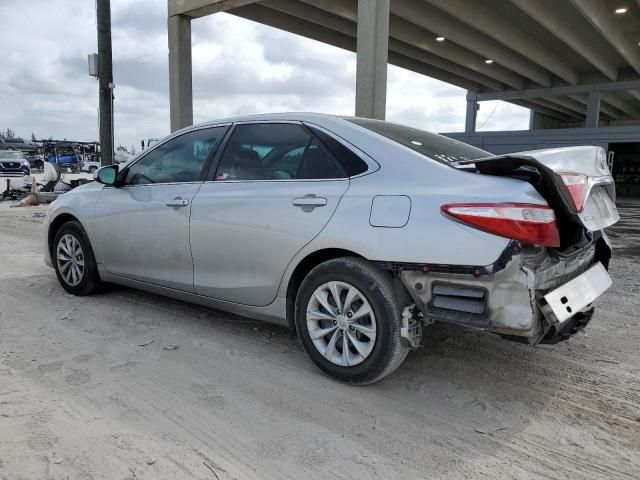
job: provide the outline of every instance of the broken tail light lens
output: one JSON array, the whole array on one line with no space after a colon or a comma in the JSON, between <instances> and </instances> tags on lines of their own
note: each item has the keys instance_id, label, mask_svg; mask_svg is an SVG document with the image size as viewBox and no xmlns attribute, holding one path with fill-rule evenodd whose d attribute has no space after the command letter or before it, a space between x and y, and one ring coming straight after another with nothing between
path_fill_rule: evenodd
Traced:
<instances>
[{"instance_id":1,"label":"broken tail light lens","mask_svg":"<svg viewBox=\"0 0 640 480\"><path fill-rule=\"evenodd\" d=\"M441 207L442 213L474 228L496 235L521 241L523 243L556 247L560 247L560 238L553 209L547 206L531 204L509 203L475 203L473 204L448 204Z\"/></svg>"},{"instance_id":2,"label":"broken tail light lens","mask_svg":"<svg viewBox=\"0 0 640 480\"><path fill-rule=\"evenodd\" d=\"M588 177L582 174L569 172L558 172L558 174L561 178L570 195L577 213L581 213L583 209L588 186Z\"/></svg>"}]
</instances>

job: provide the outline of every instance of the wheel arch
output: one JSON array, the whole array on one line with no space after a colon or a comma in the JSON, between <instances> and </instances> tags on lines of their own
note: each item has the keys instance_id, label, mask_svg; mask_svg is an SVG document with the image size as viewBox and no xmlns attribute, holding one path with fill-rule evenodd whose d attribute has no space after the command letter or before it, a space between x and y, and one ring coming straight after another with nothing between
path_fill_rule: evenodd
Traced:
<instances>
[{"instance_id":1,"label":"wheel arch","mask_svg":"<svg viewBox=\"0 0 640 480\"><path fill-rule=\"evenodd\" d=\"M289 277L286 292L286 319L291 332L295 332L295 301L300 285L309 272L318 265L326 261L342 257L355 257L367 259L359 254L349 250L337 248L326 248L309 253L298 263Z\"/></svg>"},{"instance_id":2,"label":"wheel arch","mask_svg":"<svg viewBox=\"0 0 640 480\"><path fill-rule=\"evenodd\" d=\"M48 246L49 252L53 259L53 243L57 232L62 225L70 221L76 221L82 225L82 222L75 216L69 213L62 213L54 218L49 226L47 240L48 238Z\"/></svg>"}]
</instances>

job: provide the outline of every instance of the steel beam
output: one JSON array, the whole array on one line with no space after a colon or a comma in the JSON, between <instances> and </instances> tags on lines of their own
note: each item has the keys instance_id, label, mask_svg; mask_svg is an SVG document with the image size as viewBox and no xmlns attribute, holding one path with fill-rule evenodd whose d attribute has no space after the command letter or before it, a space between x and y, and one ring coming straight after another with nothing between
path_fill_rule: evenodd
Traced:
<instances>
[{"instance_id":1,"label":"steel beam","mask_svg":"<svg viewBox=\"0 0 640 480\"><path fill-rule=\"evenodd\" d=\"M628 80L630 81L608 82L578 85L561 86L545 88L538 88L518 90L506 90L502 92L482 92L478 94L479 101L492 100L509 100L518 99L537 98L551 96L561 96L583 94L587 94L591 91L622 91L640 89L640 80Z\"/></svg>"},{"instance_id":2,"label":"steel beam","mask_svg":"<svg viewBox=\"0 0 640 480\"><path fill-rule=\"evenodd\" d=\"M394 51L389 51L389 63L408 70L454 85L467 90L478 91L480 85L466 78L451 73L400 54Z\"/></svg>"},{"instance_id":3,"label":"steel beam","mask_svg":"<svg viewBox=\"0 0 640 480\"><path fill-rule=\"evenodd\" d=\"M496 63L531 80L536 83L547 87L551 85L551 76L549 72L495 40L423 1L417 2L413 0L393 0L391 7L392 13L408 21L445 37L449 40L485 58L491 58Z\"/></svg>"},{"instance_id":4,"label":"steel beam","mask_svg":"<svg viewBox=\"0 0 640 480\"><path fill-rule=\"evenodd\" d=\"M532 101L539 105L552 109L565 115L569 117L581 120L585 119L585 115L575 111L571 108L567 108L563 106L559 103L553 100L557 99L544 98L546 99L532 99Z\"/></svg>"},{"instance_id":5,"label":"steel beam","mask_svg":"<svg viewBox=\"0 0 640 480\"><path fill-rule=\"evenodd\" d=\"M229 11L228 13L266 25L293 33L350 51L356 52L356 39L350 36L272 9L259 4L243 7ZM390 50L388 59L389 63L414 72L425 75L450 84L458 86L463 89L476 91L480 88L479 84L470 80L397 53Z\"/></svg>"},{"instance_id":6,"label":"steel beam","mask_svg":"<svg viewBox=\"0 0 640 480\"><path fill-rule=\"evenodd\" d=\"M395 52L414 59L424 63L467 79L478 84L500 91L504 89L504 85L494 79L467 69L447 60L429 53L412 45L393 39L389 39L389 46L390 52Z\"/></svg>"},{"instance_id":7,"label":"steel beam","mask_svg":"<svg viewBox=\"0 0 640 480\"><path fill-rule=\"evenodd\" d=\"M396 39L429 53L430 57L422 56L427 63L459 75L466 76L471 80L497 90L502 90L500 83L516 88L523 88L525 82L523 77L500 65L488 65L484 62L485 58L449 41L439 42L435 40L437 35L395 15L391 15L389 27L390 41L390 50L394 49L393 40ZM357 21L356 0L346 0L337 2L333 0L268 0L262 4L289 13L342 32L339 27L344 26L344 22L353 22L353 30Z\"/></svg>"},{"instance_id":8,"label":"steel beam","mask_svg":"<svg viewBox=\"0 0 640 480\"><path fill-rule=\"evenodd\" d=\"M247 5L255 2L258 0L168 0L168 16L185 15L191 18L196 18L220 12Z\"/></svg>"},{"instance_id":9,"label":"steel beam","mask_svg":"<svg viewBox=\"0 0 640 480\"><path fill-rule=\"evenodd\" d=\"M426 0L431 4L468 25L480 31L523 55L571 84L578 84L578 73L569 66L562 58L539 43L535 39L524 34L517 28L493 13L491 9L482 2L471 2L464 0Z\"/></svg>"},{"instance_id":10,"label":"steel beam","mask_svg":"<svg viewBox=\"0 0 640 480\"><path fill-rule=\"evenodd\" d=\"M587 96L573 96L569 97L546 97L545 100L552 103L559 105L581 114L582 118L586 117L588 100ZM615 119L622 117L622 112L603 102L601 102L600 110L600 114Z\"/></svg>"},{"instance_id":11,"label":"steel beam","mask_svg":"<svg viewBox=\"0 0 640 480\"><path fill-rule=\"evenodd\" d=\"M421 47L425 39L425 33L417 26L396 17L392 17L390 23L389 51L394 51L442 70L462 77L479 84L499 91L504 89L504 85L493 77L484 75L450 60L434 54ZM264 6L312 22L316 24L356 38L357 34L356 19L347 18L296 0L268 0L261 3ZM435 44L435 35L429 40ZM485 64L480 59L477 64ZM394 27L396 31L394 36L392 31ZM431 47L432 51L437 49Z\"/></svg>"},{"instance_id":12,"label":"steel beam","mask_svg":"<svg viewBox=\"0 0 640 480\"><path fill-rule=\"evenodd\" d=\"M545 107L538 104L533 100L515 100L510 102L511 103L536 111L542 114L561 121L566 123L571 121L570 117L561 113L556 110Z\"/></svg>"},{"instance_id":13,"label":"steel beam","mask_svg":"<svg viewBox=\"0 0 640 480\"><path fill-rule=\"evenodd\" d=\"M640 111L632 106L630 103L612 93L608 92L602 92L602 101L610 105L623 112L627 115L631 117L636 118L640 117Z\"/></svg>"},{"instance_id":14,"label":"steel beam","mask_svg":"<svg viewBox=\"0 0 640 480\"><path fill-rule=\"evenodd\" d=\"M510 0L528 15L587 60L610 80L615 82L618 74L616 65L601 52L597 51L591 42L577 33L574 27L570 21L561 17L558 13L557 5L553 3L540 1L534 2L530 0Z\"/></svg>"},{"instance_id":15,"label":"steel beam","mask_svg":"<svg viewBox=\"0 0 640 480\"><path fill-rule=\"evenodd\" d=\"M616 24L615 18L610 9L608 3L601 0L570 0L577 9L602 35L611 45L636 71L640 73L640 50L637 39L633 40Z\"/></svg>"},{"instance_id":16,"label":"steel beam","mask_svg":"<svg viewBox=\"0 0 640 480\"><path fill-rule=\"evenodd\" d=\"M170 112L170 124L172 132L193 124L192 70L191 31L191 20L188 16L179 15L168 17L169 70Z\"/></svg>"},{"instance_id":17,"label":"steel beam","mask_svg":"<svg viewBox=\"0 0 640 480\"><path fill-rule=\"evenodd\" d=\"M601 100L600 105L600 113L605 115L613 119L618 119L622 117L623 113L617 109L607 104ZM586 107L588 107L588 94L584 95L571 95L570 98L582 104Z\"/></svg>"}]
</instances>

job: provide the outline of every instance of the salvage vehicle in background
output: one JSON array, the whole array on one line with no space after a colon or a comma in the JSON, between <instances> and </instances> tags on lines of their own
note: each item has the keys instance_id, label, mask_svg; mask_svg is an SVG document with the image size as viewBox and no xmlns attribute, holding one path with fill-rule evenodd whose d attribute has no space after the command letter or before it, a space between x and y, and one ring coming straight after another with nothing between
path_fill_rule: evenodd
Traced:
<instances>
[{"instance_id":1,"label":"salvage vehicle in background","mask_svg":"<svg viewBox=\"0 0 640 480\"><path fill-rule=\"evenodd\" d=\"M31 169L43 169L44 167L44 160L42 155L40 154L28 154L27 153L26 158L30 165Z\"/></svg>"},{"instance_id":2,"label":"salvage vehicle in background","mask_svg":"<svg viewBox=\"0 0 640 480\"><path fill-rule=\"evenodd\" d=\"M41 151L41 147L33 143L28 142L21 138L0 138L0 150L15 150L33 154L40 153Z\"/></svg>"},{"instance_id":3,"label":"salvage vehicle in background","mask_svg":"<svg viewBox=\"0 0 640 480\"><path fill-rule=\"evenodd\" d=\"M93 293L103 281L121 284L285 325L296 331L306 353L320 369L338 379L358 384L375 382L399 367L410 350L419 346L425 327L437 321L483 330L532 345L564 341L588 324L594 312L591 303L612 284L607 271L611 248L604 230L619 219L615 204L615 189L603 149L596 147L572 147L498 156L442 136L389 122L315 114L274 114L228 119L190 127L173 134L123 167L116 165L100 168L93 183L81 186L59 198L48 211L44 240L45 262L55 270L63 289L78 296Z\"/></svg>"},{"instance_id":4,"label":"salvage vehicle in background","mask_svg":"<svg viewBox=\"0 0 640 480\"><path fill-rule=\"evenodd\" d=\"M96 161L86 160L81 162L81 168L80 166L81 171L84 171L92 174L96 171L101 167L101 161Z\"/></svg>"},{"instance_id":5,"label":"salvage vehicle in background","mask_svg":"<svg viewBox=\"0 0 640 480\"><path fill-rule=\"evenodd\" d=\"M31 169L30 164L23 152L11 150L0 150L0 192L3 192L3 197L11 196L11 190L22 190L31 186Z\"/></svg>"}]
</instances>

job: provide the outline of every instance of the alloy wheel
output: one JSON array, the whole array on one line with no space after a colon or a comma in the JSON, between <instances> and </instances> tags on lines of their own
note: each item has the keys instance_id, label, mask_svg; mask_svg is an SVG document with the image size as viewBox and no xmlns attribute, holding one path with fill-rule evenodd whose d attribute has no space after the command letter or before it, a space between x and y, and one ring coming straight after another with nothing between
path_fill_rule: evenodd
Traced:
<instances>
[{"instance_id":1,"label":"alloy wheel","mask_svg":"<svg viewBox=\"0 0 640 480\"><path fill-rule=\"evenodd\" d=\"M314 292L307 305L306 320L309 335L316 349L328 360L334 364L345 367L355 366L366 360L374 348L376 337L376 320L372 307L360 290L346 282L332 281L320 285Z\"/></svg>"},{"instance_id":2,"label":"alloy wheel","mask_svg":"<svg viewBox=\"0 0 640 480\"><path fill-rule=\"evenodd\" d=\"M64 234L59 241L56 250L56 259L59 272L66 283L71 286L77 286L83 279L85 268L84 257L84 253L78 240L74 235L68 234Z\"/></svg>"}]
</instances>

